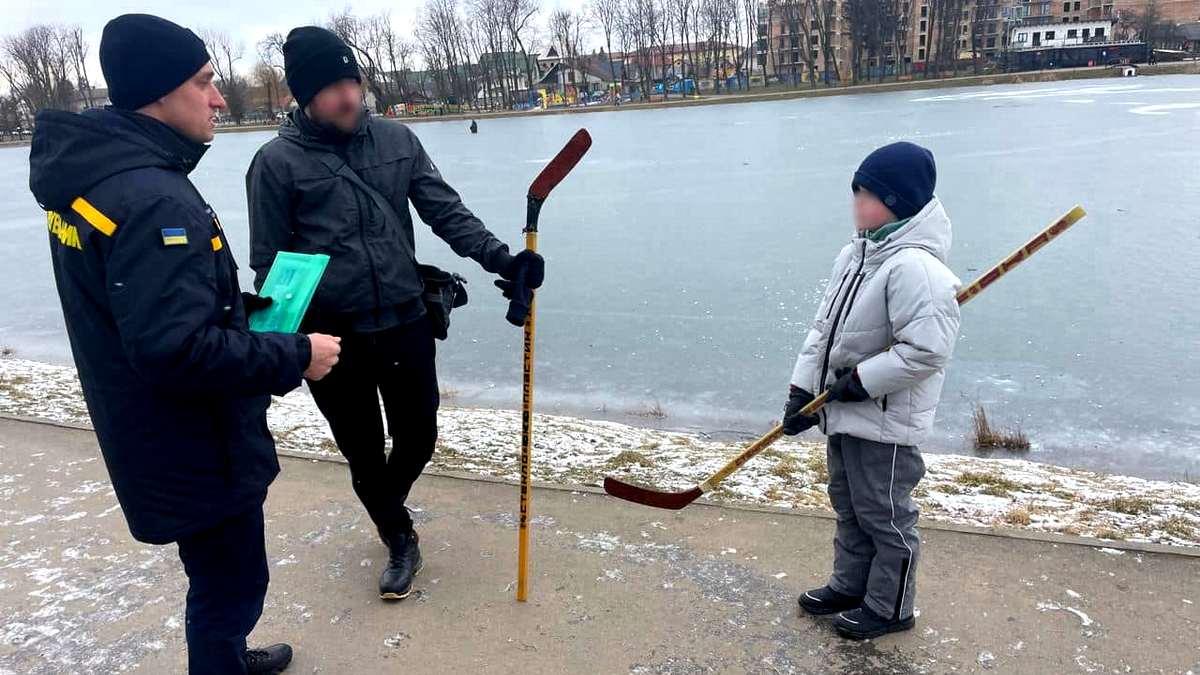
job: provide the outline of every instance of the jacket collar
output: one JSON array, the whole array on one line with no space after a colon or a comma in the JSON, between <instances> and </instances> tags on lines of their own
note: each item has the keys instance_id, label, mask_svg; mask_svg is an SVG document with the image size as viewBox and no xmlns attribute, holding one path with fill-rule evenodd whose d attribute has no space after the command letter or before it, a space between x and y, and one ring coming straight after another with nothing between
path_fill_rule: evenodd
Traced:
<instances>
[{"instance_id":1,"label":"jacket collar","mask_svg":"<svg viewBox=\"0 0 1200 675\"><path fill-rule=\"evenodd\" d=\"M190 173L208 150L209 145L194 142L166 124L152 117L133 111L126 111L111 107L112 111L125 118L131 123L184 173Z\"/></svg>"}]
</instances>

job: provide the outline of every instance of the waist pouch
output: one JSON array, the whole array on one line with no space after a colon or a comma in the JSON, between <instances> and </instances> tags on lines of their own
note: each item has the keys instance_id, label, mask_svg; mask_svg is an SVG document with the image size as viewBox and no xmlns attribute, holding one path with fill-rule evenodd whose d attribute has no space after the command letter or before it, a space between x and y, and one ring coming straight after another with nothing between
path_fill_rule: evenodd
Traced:
<instances>
[{"instance_id":1,"label":"waist pouch","mask_svg":"<svg viewBox=\"0 0 1200 675\"><path fill-rule=\"evenodd\" d=\"M445 271L432 265L418 264L417 269L424 287L422 297L428 318L431 324L433 336L437 339L444 340L448 337L451 310L468 304L468 295L465 287L466 281L462 276Z\"/></svg>"}]
</instances>

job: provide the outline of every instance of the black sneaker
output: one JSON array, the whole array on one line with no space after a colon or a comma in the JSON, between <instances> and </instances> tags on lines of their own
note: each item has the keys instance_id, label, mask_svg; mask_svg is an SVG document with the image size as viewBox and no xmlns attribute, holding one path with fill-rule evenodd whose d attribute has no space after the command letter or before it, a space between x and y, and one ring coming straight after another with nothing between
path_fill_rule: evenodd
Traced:
<instances>
[{"instance_id":1,"label":"black sneaker","mask_svg":"<svg viewBox=\"0 0 1200 675\"><path fill-rule=\"evenodd\" d=\"M293 657L293 650L288 644L276 644L260 649L250 649L245 652L245 660L248 675L276 675L283 672L291 662Z\"/></svg>"},{"instance_id":2,"label":"black sneaker","mask_svg":"<svg viewBox=\"0 0 1200 675\"><path fill-rule=\"evenodd\" d=\"M798 600L799 607L807 613L818 616L823 616L857 608L861 605L863 598L859 596L849 596L835 591L827 586L802 593Z\"/></svg>"},{"instance_id":3,"label":"black sneaker","mask_svg":"<svg viewBox=\"0 0 1200 675\"><path fill-rule=\"evenodd\" d=\"M423 564L418 544L419 539L415 531L411 531L395 535L389 539L389 555L388 566L382 573L379 584L381 600L402 600L411 593L413 579L421 571Z\"/></svg>"},{"instance_id":4,"label":"black sneaker","mask_svg":"<svg viewBox=\"0 0 1200 675\"><path fill-rule=\"evenodd\" d=\"M835 622L835 628L838 634L845 638L856 640L862 640L874 638L890 633L905 631L914 627L916 619L912 616L894 620L881 617L865 605L858 608L840 613Z\"/></svg>"}]
</instances>

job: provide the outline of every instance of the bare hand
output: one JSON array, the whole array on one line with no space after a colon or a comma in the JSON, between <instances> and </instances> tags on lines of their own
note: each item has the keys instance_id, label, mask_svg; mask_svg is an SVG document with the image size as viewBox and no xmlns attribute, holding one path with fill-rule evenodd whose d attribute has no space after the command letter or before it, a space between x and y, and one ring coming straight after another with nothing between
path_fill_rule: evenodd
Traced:
<instances>
[{"instance_id":1,"label":"bare hand","mask_svg":"<svg viewBox=\"0 0 1200 675\"><path fill-rule=\"evenodd\" d=\"M303 374L305 378L315 381L320 380L327 375L338 362L339 358L341 338L317 333L309 335L311 350L311 359L308 367Z\"/></svg>"}]
</instances>

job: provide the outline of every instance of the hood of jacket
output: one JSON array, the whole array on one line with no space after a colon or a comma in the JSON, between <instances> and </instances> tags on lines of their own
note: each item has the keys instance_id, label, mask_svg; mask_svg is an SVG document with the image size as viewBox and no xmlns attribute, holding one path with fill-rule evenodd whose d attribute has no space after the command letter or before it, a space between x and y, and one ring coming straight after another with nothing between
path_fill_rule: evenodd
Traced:
<instances>
[{"instance_id":1,"label":"hood of jacket","mask_svg":"<svg viewBox=\"0 0 1200 675\"><path fill-rule=\"evenodd\" d=\"M927 251L945 265L948 258L952 241L951 223L939 199L935 197L904 225L879 242L866 241L866 256L868 264L878 264L900 250L908 248L919 248Z\"/></svg>"},{"instance_id":2,"label":"hood of jacket","mask_svg":"<svg viewBox=\"0 0 1200 675\"><path fill-rule=\"evenodd\" d=\"M135 112L104 108L75 113L56 110L41 111L37 116L30 154L30 189L38 203L46 210L62 210L97 184L114 175L135 169L155 167L189 173L196 165L209 146L191 141L158 120Z\"/></svg>"}]
</instances>

